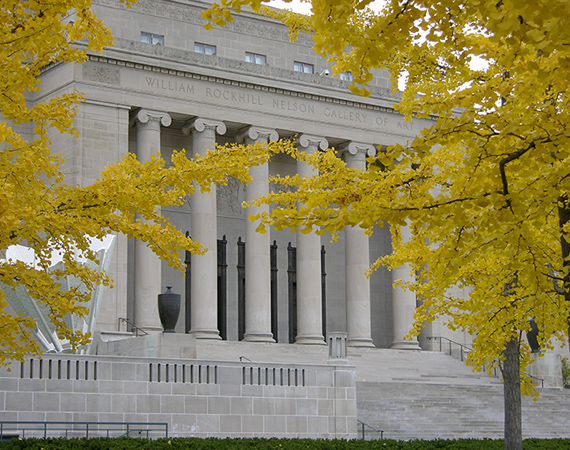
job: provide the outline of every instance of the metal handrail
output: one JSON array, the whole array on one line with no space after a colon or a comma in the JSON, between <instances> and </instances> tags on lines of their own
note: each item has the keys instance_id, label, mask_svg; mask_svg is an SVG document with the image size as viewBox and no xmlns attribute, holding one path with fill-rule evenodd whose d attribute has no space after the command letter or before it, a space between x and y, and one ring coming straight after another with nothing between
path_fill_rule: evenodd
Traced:
<instances>
[{"instance_id":1,"label":"metal handrail","mask_svg":"<svg viewBox=\"0 0 570 450\"><path fill-rule=\"evenodd\" d=\"M452 356L452 350L451 348L452 344L456 345L460 347L460 359L463 363L464 359L464 355L473 350L472 348L468 346L454 341L446 337L438 336L433 336L431 337L429 336L425 338L428 340L435 340L439 339L440 345L440 352L443 352L442 345L442 340L448 341L449 347L449 355ZM497 377L498 375L496 365L493 368L493 376ZM483 369L486 373L486 369L484 366Z\"/></svg>"},{"instance_id":2,"label":"metal handrail","mask_svg":"<svg viewBox=\"0 0 570 450\"><path fill-rule=\"evenodd\" d=\"M140 328L133 323L129 320L127 318L119 317L118 320L118 330L116 331L120 331L121 322L123 322L132 327L135 331L135 336L137 337L139 336L139 332L143 333L143 335L148 335L149 333L144 330L145 329Z\"/></svg>"},{"instance_id":3,"label":"metal handrail","mask_svg":"<svg viewBox=\"0 0 570 450\"><path fill-rule=\"evenodd\" d=\"M361 425L361 435L362 440L365 440L365 427L366 427L372 430L372 431L380 433L380 440L384 439L384 431L382 430L377 429L362 421L358 419L357 418L357 422Z\"/></svg>"},{"instance_id":4,"label":"metal handrail","mask_svg":"<svg viewBox=\"0 0 570 450\"><path fill-rule=\"evenodd\" d=\"M459 346L460 350L460 360L464 362L464 355L469 352L473 350L472 348L460 343L454 341L446 337L438 336L429 336L425 338L428 340L439 340L440 346L439 344L440 350L438 351L442 352L443 351L442 346L442 340L444 340L448 342L449 346L449 355L452 355L451 346L453 344Z\"/></svg>"},{"instance_id":5,"label":"metal handrail","mask_svg":"<svg viewBox=\"0 0 570 450\"><path fill-rule=\"evenodd\" d=\"M61 432L57 435L63 435L67 438L70 431L76 432L83 432L86 438L89 438L89 433L106 432L106 437L110 437L110 431L123 432L119 437L132 436L132 433L138 433L139 437L145 435L148 440L150 438L149 433L154 432L163 433L165 438L168 438L168 423L138 422L77 422L55 421L0 421L0 439L5 436L8 437L14 437L15 433L22 433L22 438L26 438L26 433L34 435L33 431L43 433L44 439L48 437L48 432Z\"/></svg>"},{"instance_id":6,"label":"metal handrail","mask_svg":"<svg viewBox=\"0 0 570 450\"><path fill-rule=\"evenodd\" d=\"M527 374L531 379L535 381L540 382L541 386L541 388L544 388L544 379L542 378L537 377L529 374Z\"/></svg>"},{"instance_id":7,"label":"metal handrail","mask_svg":"<svg viewBox=\"0 0 570 450\"><path fill-rule=\"evenodd\" d=\"M468 352L474 350L468 346L454 341L446 337L438 336L429 336L425 338L428 340L438 340L439 338L440 346L439 344L440 350L438 351L443 352L442 345L442 340L446 340L449 345L449 355L452 355L452 351L451 348L452 344L456 345L460 347L460 357L461 361L464 361L464 357ZM537 382L539 382L542 388L544 387L544 379L529 374L525 374ZM497 372L496 367L493 367L493 372L494 376L498 376Z\"/></svg>"}]
</instances>

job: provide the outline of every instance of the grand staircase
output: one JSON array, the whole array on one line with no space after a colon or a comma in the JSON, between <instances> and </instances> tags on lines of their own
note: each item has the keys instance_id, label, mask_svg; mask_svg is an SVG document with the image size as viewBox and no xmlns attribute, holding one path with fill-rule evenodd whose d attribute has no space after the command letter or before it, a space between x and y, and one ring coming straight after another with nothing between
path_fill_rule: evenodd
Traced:
<instances>
[{"instance_id":1,"label":"grand staircase","mask_svg":"<svg viewBox=\"0 0 570 450\"><path fill-rule=\"evenodd\" d=\"M504 413L502 384L499 378L473 372L462 362L446 354L431 352L367 349L354 352L349 357L350 363L356 366L358 419L373 427L384 431L384 438L405 440L414 439L503 438ZM538 388L541 397L536 401L529 397L523 399L523 434L525 438L536 437L547 438L570 437L570 390L553 388ZM371 438L378 437L377 433L364 433Z\"/></svg>"},{"instance_id":2,"label":"grand staircase","mask_svg":"<svg viewBox=\"0 0 570 450\"><path fill-rule=\"evenodd\" d=\"M402 439L503 438L503 397L502 386L484 385L448 384L425 383L419 384L400 382L357 382L357 407L360 420L384 431L384 437L391 439ZM530 398L523 398L523 434L525 438L536 437L547 438L570 437L570 392L565 389L540 389L540 398L536 403Z\"/></svg>"}]
</instances>

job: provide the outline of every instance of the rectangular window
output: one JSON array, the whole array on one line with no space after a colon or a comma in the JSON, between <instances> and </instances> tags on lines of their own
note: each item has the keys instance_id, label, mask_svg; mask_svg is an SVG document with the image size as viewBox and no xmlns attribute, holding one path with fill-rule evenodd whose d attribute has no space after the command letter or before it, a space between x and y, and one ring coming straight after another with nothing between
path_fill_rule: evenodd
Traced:
<instances>
[{"instance_id":1,"label":"rectangular window","mask_svg":"<svg viewBox=\"0 0 570 450\"><path fill-rule=\"evenodd\" d=\"M195 43L194 48L195 53L199 53L207 55L212 55L216 54L216 46L200 43Z\"/></svg>"},{"instance_id":2,"label":"rectangular window","mask_svg":"<svg viewBox=\"0 0 570 450\"><path fill-rule=\"evenodd\" d=\"M299 72L310 74L314 74L314 66L311 64L304 63L300 62L294 62L294 71Z\"/></svg>"},{"instance_id":3,"label":"rectangular window","mask_svg":"<svg viewBox=\"0 0 570 450\"><path fill-rule=\"evenodd\" d=\"M256 54L248 52L246 52L245 55L245 61L251 63L253 63L261 65L265 65L266 63L266 56L264 55Z\"/></svg>"},{"instance_id":4,"label":"rectangular window","mask_svg":"<svg viewBox=\"0 0 570 450\"><path fill-rule=\"evenodd\" d=\"M339 74L339 79L345 81L349 81L350 83L353 79L353 77L350 71L346 71L348 72L343 72Z\"/></svg>"},{"instance_id":5,"label":"rectangular window","mask_svg":"<svg viewBox=\"0 0 570 450\"><path fill-rule=\"evenodd\" d=\"M164 36L145 32L141 32L141 42L156 45L164 45Z\"/></svg>"}]
</instances>

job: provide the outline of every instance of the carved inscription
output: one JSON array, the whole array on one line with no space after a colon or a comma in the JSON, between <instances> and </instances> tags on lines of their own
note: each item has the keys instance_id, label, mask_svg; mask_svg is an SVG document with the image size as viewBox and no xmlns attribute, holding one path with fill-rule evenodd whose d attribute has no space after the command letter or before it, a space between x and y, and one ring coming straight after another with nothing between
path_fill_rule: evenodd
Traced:
<instances>
[{"instance_id":1,"label":"carved inscription","mask_svg":"<svg viewBox=\"0 0 570 450\"><path fill-rule=\"evenodd\" d=\"M155 77L145 77L146 83L147 86L152 88L166 90L171 91L188 93L193 94L195 93L194 85L187 82L181 82L173 80L160 79Z\"/></svg>"},{"instance_id":2,"label":"carved inscription","mask_svg":"<svg viewBox=\"0 0 570 450\"><path fill-rule=\"evenodd\" d=\"M299 112L304 114L306 113L311 114L315 114L315 107L312 105L303 102L299 102L286 100L273 99L273 108L286 111Z\"/></svg>"},{"instance_id":3,"label":"carved inscription","mask_svg":"<svg viewBox=\"0 0 570 450\"><path fill-rule=\"evenodd\" d=\"M263 106L262 98L258 95L253 95L245 92L241 92L232 90L224 90L215 88L205 87L205 93L206 97L235 102L236 103L240 103Z\"/></svg>"},{"instance_id":4,"label":"carved inscription","mask_svg":"<svg viewBox=\"0 0 570 450\"><path fill-rule=\"evenodd\" d=\"M324 110L324 115L327 117L334 118L356 122L362 123L366 123L367 114L359 113L357 112L331 108L326 107Z\"/></svg>"},{"instance_id":5,"label":"carved inscription","mask_svg":"<svg viewBox=\"0 0 570 450\"><path fill-rule=\"evenodd\" d=\"M167 77L145 76L143 82L144 88L156 91L162 91L189 97L209 99L211 103L249 105L257 110L279 112L297 115L301 119L305 117L313 119L317 115L334 122L352 123L356 126L374 127L378 129L391 130L402 132L415 132L414 123L404 121L401 116L373 112L348 106L331 106L317 102L303 101L281 95L275 95L270 98L257 93L246 90L209 86L184 79L178 80L173 77ZM96 76L95 72L91 72L91 76ZM236 213L232 209L231 213Z\"/></svg>"},{"instance_id":6,"label":"carved inscription","mask_svg":"<svg viewBox=\"0 0 570 450\"><path fill-rule=\"evenodd\" d=\"M375 120L376 124L377 125L381 127L387 127L388 125L388 119L387 117L377 116Z\"/></svg>"},{"instance_id":7,"label":"carved inscription","mask_svg":"<svg viewBox=\"0 0 570 450\"><path fill-rule=\"evenodd\" d=\"M398 121L397 125L397 129L404 130L412 131L414 130L413 125L414 127L414 123L412 122Z\"/></svg>"}]
</instances>

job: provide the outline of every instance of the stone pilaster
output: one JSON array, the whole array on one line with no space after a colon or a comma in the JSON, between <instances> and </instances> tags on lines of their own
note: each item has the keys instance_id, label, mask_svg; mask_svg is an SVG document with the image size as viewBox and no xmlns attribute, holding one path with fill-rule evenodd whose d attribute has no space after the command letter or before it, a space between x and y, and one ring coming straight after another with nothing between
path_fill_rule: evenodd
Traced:
<instances>
[{"instance_id":1,"label":"stone pilaster","mask_svg":"<svg viewBox=\"0 0 570 450\"><path fill-rule=\"evenodd\" d=\"M321 248L320 237L314 233L304 234L300 232L297 235L297 330L296 343L303 344L325 344L322 333ZM298 139L298 148L308 154L312 154L320 149L325 150L328 146L328 142L325 138L303 134ZM297 161L297 171L300 177L307 177L313 175L313 169L306 163L302 161Z\"/></svg>"},{"instance_id":2,"label":"stone pilaster","mask_svg":"<svg viewBox=\"0 0 570 450\"><path fill-rule=\"evenodd\" d=\"M346 245L345 258L346 278L346 300L348 345L355 347L374 347L371 335L370 281L365 274L370 265L369 246L369 239L360 227L347 227L345 231ZM362 171L366 170L366 157L375 155L376 151L373 145L352 142L340 149L342 155L348 167Z\"/></svg>"},{"instance_id":3,"label":"stone pilaster","mask_svg":"<svg viewBox=\"0 0 570 450\"><path fill-rule=\"evenodd\" d=\"M274 342L271 330L270 253L270 233L261 234L254 232L260 222L246 220L246 227L245 240L246 244L245 261L246 272L245 287L245 328L244 341L265 342ZM268 179L269 175L269 168L267 163L259 166L251 167L249 172L252 178L251 183L246 186L246 201L251 201L261 196L267 195L269 191ZM256 143L265 143L278 140L278 133L274 130L251 126L241 131L236 138L237 142L242 142L247 145L252 145ZM246 217L269 211L269 206L265 205L257 207L251 206L247 208Z\"/></svg>"},{"instance_id":4,"label":"stone pilaster","mask_svg":"<svg viewBox=\"0 0 570 450\"><path fill-rule=\"evenodd\" d=\"M190 333L201 339L220 339L217 320L217 220L216 197L216 186L212 185L209 192L201 192L200 188L191 196L192 217L191 232L192 239L201 243L208 251L203 255L193 255L191 267L191 328ZM222 121L200 118L196 118L183 127L183 133L192 136L192 144L193 154L205 155L208 150L213 150L216 142L216 134L224 134L226 130L226 125Z\"/></svg>"},{"instance_id":5,"label":"stone pilaster","mask_svg":"<svg viewBox=\"0 0 570 450\"><path fill-rule=\"evenodd\" d=\"M393 305L393 318L394 340L392 344L392 349L415 350L421 350L419 343L416 339L411 340L404 340L403 337L412 329L414 317L414 312L416 308L416 297L414 293L403 289L399 286L395 286L392 293ZM413 277L410 273L410 267L407 265L392 269L392 280L412 281ZM402 238L405 242L410 237L410 229L405 226L402 230Z\"/></svg>"},{"instance_id":6,"label":"stone pilaster","mask_svg":"<svg viewBox=\"0 0 570 450\"><path fill-rule=\"evenodd\" d=\"M161 279L161 261L143 241L135 240L134 269L134 298L135 326L148 331L158 331L162 330L157 307L157 295L162 292ZM142 163L149 161L152 154L160 153L160 138L161 126L168 127L171 123L171 116L164 112L140 109L133 119L137 132L137 144L136 151L138 160Z\"/></svg>"}]
</instances>

